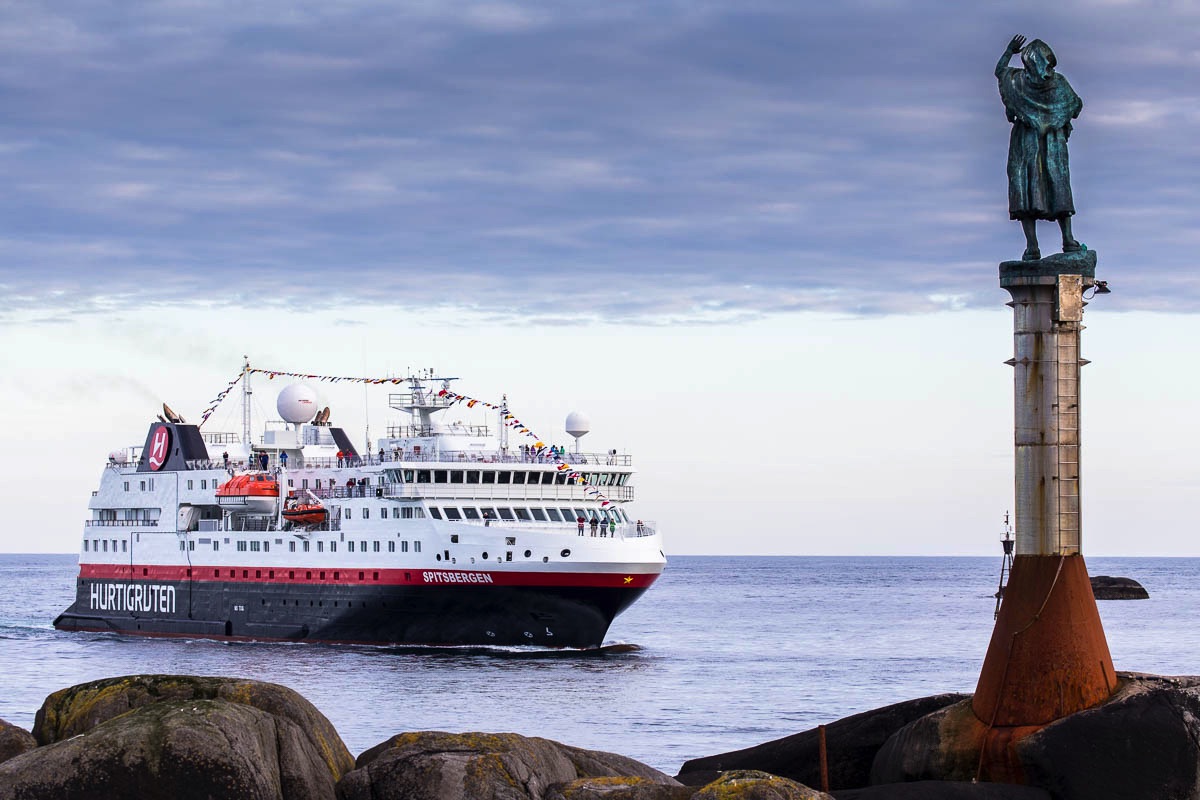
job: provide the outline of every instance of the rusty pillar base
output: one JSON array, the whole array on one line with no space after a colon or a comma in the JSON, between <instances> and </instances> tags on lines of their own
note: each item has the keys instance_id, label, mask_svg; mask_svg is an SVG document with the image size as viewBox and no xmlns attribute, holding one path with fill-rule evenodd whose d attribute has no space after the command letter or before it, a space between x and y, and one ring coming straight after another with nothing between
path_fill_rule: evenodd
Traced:
<instances>
[{"instance_id":1,"label":"rusty pillar base","mask_svg":"<svg viewBox=\"0 0 1200 800\"><path fill-rule=\"evenodd\" d=\"M1082 556L1017 555L972 703L975 715L988 727L1041 726L1104 701L1117 689L1117 679Z\"/></svg>"},{"instance_id":2,"label":"rusty pillar base","mask_svg":"<svg viewBox=\"0 0 1200 800\"><path fill-rule=\"evenodd\" d=\"M1082 555L1016 555L1012 570L972 702L973 713L986 726L978 778L989 781L1024 783L1024 779L1013 747L1019 740L1054 721L1105 701L1117 689L1117 679Z\"/></svg>"}]
</instances>

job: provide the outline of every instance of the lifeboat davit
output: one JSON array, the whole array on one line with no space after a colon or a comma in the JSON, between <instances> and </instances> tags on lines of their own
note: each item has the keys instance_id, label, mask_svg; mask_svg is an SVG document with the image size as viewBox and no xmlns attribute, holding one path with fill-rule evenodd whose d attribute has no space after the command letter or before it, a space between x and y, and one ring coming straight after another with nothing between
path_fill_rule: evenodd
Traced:
<instances>
[{"instance_id":1,"label":"lifeboat davit","mask_svg":"<svg viewBox=\"0 0 1200 800\"><path fill-rule=\"evenodd\" d=\"M318 525L326 521L328 513L324 507L318 504L300 504L283 509L282 514L283 518L295 525L304 526Z\"/></svg>"},{"instance_id":2,"label":"lifeboat davit","mask_svg":"<svg viewBox=\"0 0 1200 800\"><path fill-rule=\"evenodd\" d=\"M232 510L252 514L272 514L276 512L279 496L279 482L267 473L248 473L235 476L218 488L215 494L219 505Z\"/></svg>"}]
</instances>

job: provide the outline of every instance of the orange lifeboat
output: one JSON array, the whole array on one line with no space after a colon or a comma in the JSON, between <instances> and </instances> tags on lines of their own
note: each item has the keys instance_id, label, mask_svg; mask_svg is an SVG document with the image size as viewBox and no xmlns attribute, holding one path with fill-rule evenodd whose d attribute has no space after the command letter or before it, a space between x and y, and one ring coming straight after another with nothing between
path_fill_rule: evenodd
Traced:
<instances>
[{"instance_id":1,"label":"orange lifeboat","mask_svg":"<svg viewBox=\"0 0 1200 800\"><path fill-rule=\"evenodd\" d=\"M327 519L328 513L324 507L318 504L300 504L283 509L282 515L285 520L299 526L309 526L321 524Z\"/></svg>"},{"instance_id":2,"label":"orange lifeboat","mask_svg":"<svg viewBox=\"0 0 1200 800\"><path fill-rule=\"evenodd\" d=\"M219 505L232 510L253 514L272 514L276 511L279 495L279 485L276 479L265 473L249 473L235 476L218 488L215 494Z\"/></svg>"}]
</instances>

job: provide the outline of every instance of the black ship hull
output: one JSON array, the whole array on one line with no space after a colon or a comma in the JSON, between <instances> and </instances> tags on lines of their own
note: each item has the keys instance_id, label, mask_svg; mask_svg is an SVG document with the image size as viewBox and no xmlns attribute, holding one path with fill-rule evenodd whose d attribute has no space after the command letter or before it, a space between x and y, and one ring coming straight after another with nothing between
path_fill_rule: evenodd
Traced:
<instances>
[{"instance_id":1,"label":"black ship hull","mask_svg":"<svg viewBox=\"0 0 1200 800\"><path fill-rule=\"evenodd\" d=\"M657 574L627 586L379 585L225 582L216 580L155 582L78 579L76 602L53 622L58 630L237 640L298 641L408 645L542 646L547 647L591 648L601 646L612 620L646 590Z\"/></svg>"}]
</instances>

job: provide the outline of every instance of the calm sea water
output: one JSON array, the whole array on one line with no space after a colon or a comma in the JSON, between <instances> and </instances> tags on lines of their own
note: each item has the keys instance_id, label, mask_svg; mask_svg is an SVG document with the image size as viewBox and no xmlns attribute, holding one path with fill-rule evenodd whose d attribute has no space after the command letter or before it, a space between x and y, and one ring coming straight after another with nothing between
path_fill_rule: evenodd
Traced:
<instances>
[{"instance_id":1,"label":"calm sea water","mask_svg":"<svg viewBox=\"0 0 1200 800\"><path fill-rule=\"evenodd\" d=\"M53 690L97 678L138 673L176 673L250 677L284 684L302 693L332 720L354 755L398 732L420 730L515 732L625 754L672 774L689 758L750 746L881 705L945 691L973 691L991 629L999 559L962 558L673 557L660 581L612 626L608 641L637 644L640 650L614 654L421 651L339 646L159 640L55 632L49 623L70 602L77 568L74 556L0 555L0 717L28 729L44 697ZM1099 603L1117 669L1173 674L1200 674L1200 628L1194 621L1200 602L1200 559L1129 559L1089 558L1090 573L1130 576L1147 586L1151 600Z\"/></svg>"}]
</instances>

